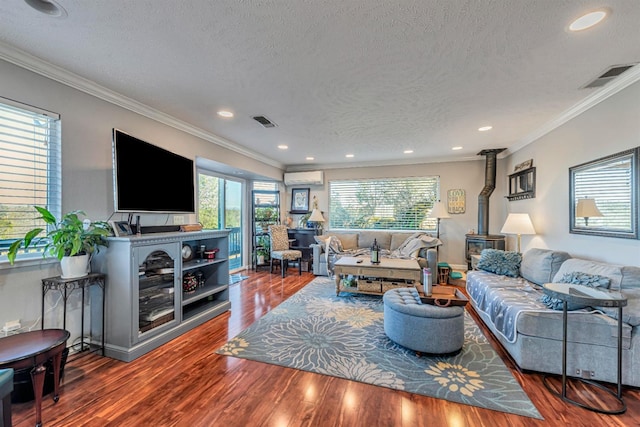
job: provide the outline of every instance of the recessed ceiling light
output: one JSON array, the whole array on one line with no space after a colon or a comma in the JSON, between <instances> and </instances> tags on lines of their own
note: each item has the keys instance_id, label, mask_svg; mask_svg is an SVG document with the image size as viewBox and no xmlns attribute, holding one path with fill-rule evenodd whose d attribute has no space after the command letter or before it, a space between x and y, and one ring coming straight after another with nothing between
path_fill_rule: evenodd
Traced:
<instances>
[{"instance_id":1,"label":"recessed ceiling light","mask_svg":"<svg viewBox=\"0 0 640 427\"><path fill-rule=\"evenodd\" d=\"M406 150L404 150L403 153L406 154L412 154L414 151L410 149Z\"/></svg>"},{"instance_id":2,"label":"recessed ceiling light","mask_svg":"<svg viewBox=\"0 0 640 427\"><path fill-rule=\"evenodd\" d=\"M460 146L456 146L451 148L453 149L451 150L460 150L464 147Z\"/></svg>"},{"instance_id":3,"label":"recessed ceiling light","mask_svg":"<svg viewBox=\"0 0 640 427\"><path fill-rule=\"evenodd\" d=\"M311 156L307 156L306 159L306 160L310 161L315 160L315 158Z\"/></svg>"},{"instance_id":4,"label":"recessed ceiling light","mask_svg":"<svg viewBox=\"0 0 640 427\"><path fill-rule=\"evenodd\" d=\"M348 158L353 158L354 156L354 154L346 154L345 157Z\"/></svg>"},{"instance_id":5,"label":"recessed ceiling light","mask_svg":"<svg viewBox=\"0 0 640 427\"><path fill-rule=\"evenodd\" d=\"M230 118L234 117L234 113L230 111L225 110L221 110L217 112L218 115L225 118Z\"/></svg>"},{"instance_id":6,"label":"recessed ceiling light","mask_svg":"<svg viewBox=\"0 0 640 427\"><path fill-rule=\"evenodd\" d=\"M569 26L569 31L579 31L587 29L597 24L603 20L607 16L608 12L605 8L600 10L594 11L581 16L572 22Z\"/></svg>"},{"instance_id":7,"label":"recessed ceiling light","mask_svg":"<svg viewBox=\"0 0 640 427\"><path fill-rule=\"evenodd\" d=\"M278 149L285 150L289 148L287 145L281 144L276 147L280 148Z\"/></svg>"},{"instance_id":8,"label":"recessed ceiling light","mask_svg":"<svg viewBox=\"0 0 640 427\"><path fill-rule=\"evenodd\" d=\"M54 0L24 0L29 6L38 11L42 13L50 16L59 18L63 18L67 17L67 11Z\"/></svg>"},{"instance_id":9,"label":"recessed ceiling light","mask_svg":"<svg viewBox=\"0 0 640 427\"><path fill-rule=\"evenodd\" d=\"M478 131L484 132L485 131L491 130L492 128L493 127L489 125L487 126L483 126L479 128L478 127Z\"/></svg>"}]
</instances>

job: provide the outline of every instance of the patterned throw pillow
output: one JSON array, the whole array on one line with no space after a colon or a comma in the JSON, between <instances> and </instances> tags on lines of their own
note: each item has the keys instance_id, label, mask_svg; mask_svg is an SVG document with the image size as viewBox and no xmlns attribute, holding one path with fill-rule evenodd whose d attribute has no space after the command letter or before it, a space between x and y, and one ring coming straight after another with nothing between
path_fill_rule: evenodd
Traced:
<instances>
[{"instance_id":1,"label":"patterned throw pillow","mask_svg":"<svg viewBox=\"0 0 640 427\"><path fill-rule=\"evenodd\" d=\"M567 283L586 286L594 288L600 287L601 288L609 288L611 280L607 277L598 275L593 275L581 272L572 272L570 273L565 273L561 278L560 283ZM563 310L563 302L559 299L545 294L541 296L540 301L553 310ZM572 303L567 303L567 310L578 310L589 306Z\"/></svg>"},{"instance_id":2,"label":"patterned throw pillow","mask_svg":"<svg viewBox=\"0 0 640 427\"><path fill-rule=\"evenodd\" d=\"M482 250L480 259L477 265L478 269L490 272L496 274L511 277L518 277L520 265L522 261L522 255L517 252L492 249L485 249Z\"/></svg>"}]
</instances>

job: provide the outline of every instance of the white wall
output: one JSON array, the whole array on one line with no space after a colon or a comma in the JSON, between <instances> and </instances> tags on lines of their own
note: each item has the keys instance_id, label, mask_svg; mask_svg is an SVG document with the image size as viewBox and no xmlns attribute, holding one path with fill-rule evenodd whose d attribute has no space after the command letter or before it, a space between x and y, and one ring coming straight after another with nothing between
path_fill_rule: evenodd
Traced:
<instances>
[{"instance_id":1,"label":"white wall","mask_svg":"<svg viewBox=\"0 0 640 427\"><path fill-rule=\"evenodd\" d=\"M582 235L569 233L569 168L590 161L631 148L640 146L640 81L632 85L515 153L507 159L507 174L512 173L515 165L532 158L537 177L535 199L509 202L506 198L502 203L502 214L505 218L508 212L529 212L538 235L534 236L522 236L523 252L530 247L549 248L567 251L573 256L621 264L640 266L640 240Z\"/></svg>"},{"instance_id":2,"label":"white wall","mask_svg":"<svg viewBox=\"0 0 640 427\"><path fill-rule=\"evenodd\" d=\"M0 95L27 104L61 114L62 123L62 212L79 209L84 210L92 220L125 219L122 214L113 215L113 197L111 135L113 127L192 159L197 156L223 163L239 169L249 170L276 180L282 179L282 170L260 162L173 128L4 61L0 60ZM36 265L26 265L18 260L15 266L11 267L6 263L0 263L0 327L8 320L20 319L23 323L33 323L40 317L41 279L61 274L57 263L42 262ZM173 224L173 219L168 215L142 215L142 225ZM69 313L68 328L73 329L80 314ZM187 222L192 223L196 221L195 215L187 215Z\"/></svg>"}]
</instances>

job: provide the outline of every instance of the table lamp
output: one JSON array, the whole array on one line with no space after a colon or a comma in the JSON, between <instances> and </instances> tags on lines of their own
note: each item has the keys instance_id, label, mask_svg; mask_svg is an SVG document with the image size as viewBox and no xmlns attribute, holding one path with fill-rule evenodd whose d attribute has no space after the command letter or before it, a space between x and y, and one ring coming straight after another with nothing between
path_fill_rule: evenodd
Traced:
<instances>
[{"instance_id":1,"label":"table lamp","mask_svg":"<svg viewBox=\"0 0 640 427\"><path fill-rule=\"evenodd\" d=\"M320 229L321 229L322 225L322 224L325 220L320 210L316 208L314 208L308 220L310 222L314 223L316 230L317 234Z\"/></svg>"},{"instance_id":2,"label":"table lamp","mask_svg":"<svg viewBox=\"0 0 640 427\"><path fill-rule=\"evenodd\" d=\"M517 234L517 253L521 252L521 234L532 235L536 234L536 233L528 213L510 213L507 218L501 230L501 233L510 234Z\"/></svg>"},{"instance_id":3,"label":"table lamp","mask_svg":"<svg viewBox=\"0 0 640 427\"><path fill-rule=\"evenodd\" d=\"M576 208L576 217L583 217L585 221L585 226L588 226L588 221L590 217L601 217L605 216L598 210L595 199L589 198L583 198L578 200Z\"/></svg>"},{"instance_id":4,"label":"table lamp","mask_svg":"<svg viewBox=\"0 0 640 427\"><path fill-rule=\"evenodd\" d=\"M437 218L437 238L439 239L440 220L450 218L450 216L448 213L447 208L443 202L438 201L434 204L429 216L431 218Z\"/></svg>"}]
</instances>

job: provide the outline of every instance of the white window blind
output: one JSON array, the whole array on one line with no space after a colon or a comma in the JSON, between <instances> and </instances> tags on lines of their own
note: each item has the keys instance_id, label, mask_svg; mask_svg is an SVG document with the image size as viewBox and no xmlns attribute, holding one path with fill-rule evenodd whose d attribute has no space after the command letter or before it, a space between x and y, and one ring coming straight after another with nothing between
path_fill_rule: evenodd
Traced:
<instances>
[{"instance_id":1,"label":"white window blind","mask_svg":"<svg viewBox=\"0 0 640 427\"><path fill-rule=\"evenodd\" d=\"M580 198L594 198L597 202L597 206L603 216L589 218L589 226L593 228L605 227L609 229L623 231L632 230L632 208L633 196L630 190L632 177L632 158L630 154L622 158L617 158L594 167L576 173L574 177L575 198L574 207ZM583 218L575 218L578 225L584 222Z\"/></svg>"},{"instance_id":2,"label":"white window blind","mask_svg":"<svg viewBox=\"0 0 640 427\"><path fill-rule=\"evenodd\" d=\"M36 220L39 215L33 206L42 206L47 208L59 219L61 211L61 128L59 115L21 104L0 97L0 247L1 255L6 256L6 251L14 239L23 237L26 232L37 227L46 228L45 222Z\"/></svg>"},{"instance_id":3,"label":"white window blind","mask_svg":"<svg viewBox=\"0 0 640 427\"><path fill-rule=\"evenodd\" d=\"M330 198L329 205L329 229L379 229L402 230L418 230L435 231L437 219L428 217L439 192L439 176L430 177L392 178L361 180L351 180L329 181Z\"/></svg>"}]
</instances>

